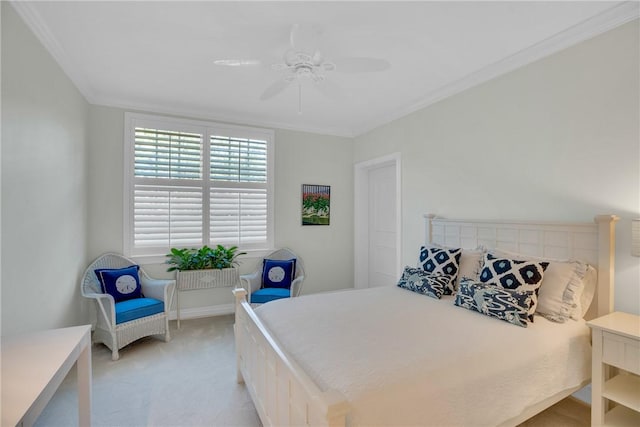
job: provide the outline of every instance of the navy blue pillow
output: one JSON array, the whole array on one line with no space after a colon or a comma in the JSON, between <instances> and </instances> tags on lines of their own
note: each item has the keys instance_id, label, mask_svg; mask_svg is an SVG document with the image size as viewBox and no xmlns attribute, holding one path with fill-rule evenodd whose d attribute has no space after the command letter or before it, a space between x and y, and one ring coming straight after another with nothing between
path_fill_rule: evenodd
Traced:
<instances>
[{"instance_id":1,"label":"navy blue pillow","mask_svg":"<svg viewBox=\"0 0 640 427\"><path fill-rule=\"evenodd\" d=\"M117 269L96 269L94 271L102 287L103 292L112 295L115 301L118 302L142 297L141 286L138 273L139 265L133 265L128 267Z\"/></svg>"},{"instance_id":2,"label":"navy blue pillow","mask_svg":"<svg viewBox=\"0 0 640 427\"><path fill-rule=\"evenodd\" d=\"M457 306L481 313L491 317L494 317L512 324L526 328L529 320L529 311L535 291L531 290L512 290L495 285L481 282L477 282L471 279L463 278L458 289L454 303Z\"/></svg>"},{"instance_id":3,"label":"navy blue pillow","mask_svg":"<svg viewBox=\"0 0 640 427\"><path fill-rule=\"evenodd\" d=\"M452 249L435 247L428 247L422 246L420 250L420 264L424 270L430 273L441 273L450 276L450 283L445 287L444 294L450 295L455 293L456 280L458 275L461 253L462 255L462 248L456 248Z\"/></svg>"},{"instance_id":4,"label":"navy blue pillow","mask_svg":"<svg viewBox=\"0 0 640 427\"><path fill-rule=\"evenodd\" d=\"M262 285L263 288L284 288L289 289L293 280L295 275L296 263L296 259L282 260L276 260L264 259L263 262Z\"/></svg>"},{"instance_id":5,"label":"navy blue pillow","mask_svg":"<svg viewBox=\"0 0 640 427\"><path fill-rule=\"evenodd\" d=\"M532 302L529 312L529 320L533 322L538 300L538 295L539 289L542 283L544 273L550 262L530 261L500 258L488 252L485 256L484 265L480 275L480 281L484 283L495 285L507 289L525 291L535 291L532 297Z\"/></svg>"},{"instance_id":6,"label":"navy blue pillow","mask_svg":"<svg viewBox=\"0 0 640 427\"><path fill-rule=\"evenodd\" d=\"M433 298L440 299L444 292L446 287L450 282L450 276L443 273L429 273L421 268L413 268L406 265L403 274L397 284L397 286L411 291L429 296Z\"/></svg>"}]
</instances>

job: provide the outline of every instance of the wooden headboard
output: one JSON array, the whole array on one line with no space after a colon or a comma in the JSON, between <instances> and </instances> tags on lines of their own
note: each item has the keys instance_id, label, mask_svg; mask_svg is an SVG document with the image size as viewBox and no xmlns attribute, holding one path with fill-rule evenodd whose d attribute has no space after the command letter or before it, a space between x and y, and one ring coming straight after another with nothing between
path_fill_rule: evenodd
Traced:
<instances>
[{"instance_id":1,"label":"wooden headboard","mask_svg":"<svg viewBox=\"0 0 640 427\"><path fill-rule=\"evenodd\" d=\"M425 219L425 242L440 244L445 246L472 249L481 245L490 249L500 249L533 256L557 259L577 259L587 262L598 270L598 283L594 300L585 318L589 319L601 316L613 311L614 291L615 222L620 218L614 215L597 215L592 223L583 223L516 221L469 220L439 218L432 214L426 214Z\"/></svg>"}]
</instances>

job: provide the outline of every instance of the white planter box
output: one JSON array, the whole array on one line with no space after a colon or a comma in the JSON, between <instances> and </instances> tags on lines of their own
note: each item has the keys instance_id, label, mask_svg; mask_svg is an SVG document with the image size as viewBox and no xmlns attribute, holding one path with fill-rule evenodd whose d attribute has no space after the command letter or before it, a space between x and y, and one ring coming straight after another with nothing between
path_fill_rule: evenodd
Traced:
<instances>
[{"instance_id":1,"label":"white planter box","mask_svg":"<svg viewBox=\"0 0 640 427\"><path fill-rule=\"evenodd\" d=\"M219 269L196 270L184 271L178 271L177 276L177 287L179 291L201 289L227 287L234 287L239 284L239 268L231 267L233 268Z\"/></svg>"}]
</instances>

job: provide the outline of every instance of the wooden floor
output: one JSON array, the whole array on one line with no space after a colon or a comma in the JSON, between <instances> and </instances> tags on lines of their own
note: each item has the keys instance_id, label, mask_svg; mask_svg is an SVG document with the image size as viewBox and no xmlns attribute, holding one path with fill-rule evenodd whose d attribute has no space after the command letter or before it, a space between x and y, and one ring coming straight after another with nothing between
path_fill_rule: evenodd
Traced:
<instances>
[{"instance_id":1,"label":"wooden floor","mask_svg":"<svg viewBox=\"0 0 640 427\"><path fill-rule=\"evenodd\" d=\"M585 427L590 426L590 406L583 402L572 397L568 397L534 417L521 424L520 427Z\"/></svg>"}]
</instances>

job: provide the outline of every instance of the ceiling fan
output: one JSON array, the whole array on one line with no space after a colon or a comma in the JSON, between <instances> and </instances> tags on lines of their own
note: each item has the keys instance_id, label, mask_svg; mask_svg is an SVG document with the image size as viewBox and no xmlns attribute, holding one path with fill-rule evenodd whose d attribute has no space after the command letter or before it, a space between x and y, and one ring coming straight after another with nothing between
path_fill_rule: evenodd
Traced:
<instances>
[{"instance_id":1,"label":"ceiling fan","mask_svg":"<svg viewBox=\"0 0 640 427\"><path fill-rule=\"evenodd\" d=\"M390 63L384 59L365 57L348 57L336 58L331 61L327 60L319 50L304 50L296 46L296 42L300 28L298 24L294 24L291 29L289 39L289 48L285 52L281 62L270 65L272 69L282 72L283 76L266 88L259 98L264 101L274 97L282 92L293 83L298 83L298 98L299 104L298 112L301 113L301 83L305 80L309 80L316 84L317 89L326 96L333 99L339 99L343 97L343 92L337 85L327 80L327 74L333 72L353 73L366 72L377 72L386 70L390 67ZM255 59L221 59L214 61L215 64L225 66L252 66L261 65L262 61Z\"/></svg>"}]
</instances>

